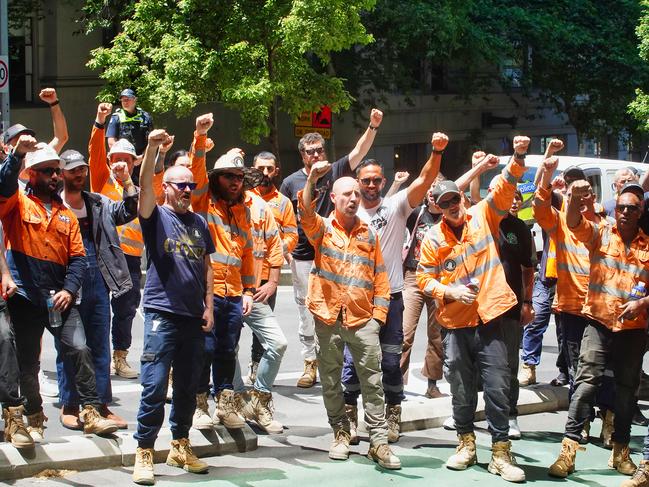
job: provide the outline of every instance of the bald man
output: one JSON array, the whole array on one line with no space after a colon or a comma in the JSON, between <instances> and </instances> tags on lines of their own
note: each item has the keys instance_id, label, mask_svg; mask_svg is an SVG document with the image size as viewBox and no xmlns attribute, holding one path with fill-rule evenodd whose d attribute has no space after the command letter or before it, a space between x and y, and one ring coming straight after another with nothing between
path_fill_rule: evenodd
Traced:
<instances>
[{"instance_id":1,"label":"bald man","mask_svg":"<svg viewBox=\"0 0 649 487\"><path fill-rule=\"evenodd\" d=\"M145 318L141 378L143 388L137 420L137 431L134 436L138 443L133 476L134 483L149 485L154 484L153 463L153 447L164 417L164 409L170 368L173 364L173 390L170 423L173 439L166 463L194 473L204 473L209 466L194 455L188 437L196 404L196 394L204 351L204 332L210 331L213 325L213 280L210 256L215 250L206 222L202 217L190 211L191 191L196 188L191 171L187 167L173 166L163 176L164 205L157 205L153 181L156 152L161 145L169 143L169 135L162 130L154 130L149 136L140 173L141 190L138 212L147 253L147 274L143 302Z\"/></svg>"},{"instance_id":2,"label":"bald man","mask_svg":"<svg viewBox=\"0 0 649 487\"><path fill-rule=\"evenodd\" d=\"M304 190L297 194L302 227L315 252L313 268L310 272L306 305L314 317L318 347L316 351L325 407L335 437L329 450L329 458L336 460L345 460L349 457L350 425L346 412L341 379L343 360L343 348L347 346L355 362L361 386L365 418L370 434L370 446L368 457L385 469L400 469L401 464L388 445L383 388L381 378L381 349L379 341L379 329L385 324L390 297L390 288L377 236L374 230L357 217L361 196L358 182L350 177L343 177L335 181L330 197L334 207L333 216L325 218L315 213L316 182L331 170L331 165L325 161L318 161L311 167Z\"/></svg>"}]
</instances>

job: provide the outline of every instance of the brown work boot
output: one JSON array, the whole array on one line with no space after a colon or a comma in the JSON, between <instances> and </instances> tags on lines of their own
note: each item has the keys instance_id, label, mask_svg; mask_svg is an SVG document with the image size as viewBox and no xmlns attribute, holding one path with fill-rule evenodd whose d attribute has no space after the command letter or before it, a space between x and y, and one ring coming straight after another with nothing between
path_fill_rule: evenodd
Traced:
<instances>
[{"instance_id":1,"label":"brown work boot","mask_svg":"<svg viewBox=\"0 0 649 487\"><path fill-rule=\"evenodd\" d=\"M234 392L229 389L225 389L217 393L217 407L215 413L215 415L223 426L229 429L239 429L245 427L245 421L238 413L236 407Z\"/></svg>"},{"instance_id":2,"label":"brown work boot","mask_svg":"<svg viewBox=\"0 0 649 487\"><path fill-rule=\"evenodd\" d=\"M512 482L525 482L525 473L517 464L516 460L511 453L511 441L500 441L492 444L492 455L491 460L488 466L488 471L493 474L501 476L504 480Z\"/></svg>"},{"instance_id":3,"label":"brown work boot","mask_svg":"<svg viewBox=\"0 0 649 487\"><path fill-rule=\"evenodd\" d=\"M626 475L633 475L637 467L630 458L630 452L628 444L623 444L613 441L613 449L610 457L608 463L609 468L615 469L620 473Z\"/></svg>"},{"instance_id":4,"label":"brown work boot","mask_svg":"<svg viewBox=\"0 0 649 487\"><path fill-rule=\"evenodd\" d=\"M350 444L355 445L359 444L360 440L358 434L358 410L357 406L346 404L345 409L346 415L349 422L350 428Z\"/></svg>"},{"instance_id":5,"label":"brown work boot","mask_svg":"<svg viewBox=\"0 0 649 487\"><path fill-rule=\"evenodd\" d=\"M649 460L642 460L640 464L631 478L624 481L619 487L649 487Z\"/></svg>"},{"instance_id":6,"label":"brown work boot","mask_svg":"<svg viewBox=\"0 0 649 487\"><path fill-rule=\"evenodd\" d=\"M519 373L517 377L520 386L525 386L532 385L537 383L536 378L535 365L530 365L523 363L520 368Z\"/></svg>"},{"instance_id":7,"label":"brown work boot","mask_svg":"<svg viewBox=\"0 0 649 487\"><path fill-rule=\"evenodd\" d=\"M79 419L79 406L68 406L64 405L61 409L60 417L59 417L61 425L68 429L78 431L84 429Z\"/></svg>"},{"instance_id":8,"label":"brown work boot","mask_svg":"<svg viewBox=\"0 0 649 487\"><path fill-rule=\"evenodd\" d=\"M401 405L386 405L386 411L385 413L387 425L387 437L389 443L393 443L398 442L400 434L401 411L402 411Z\"/></svg>"},{"instance_id":9,"label":"brown work boot","mask_svg":"<svg viewBox=\"0 0 649 487\"><path fill-rule=\"evenodd\" d=\"M16 449L26 449L34 447L34 441L25 426L23 418L24 408L23 406L16 406L3 409L3 417L5 422L4 429L4 438L7 443L11 443Z\"/></svg>"},{"instance_id":10,"label":"brown work boot","mask_svg":"<svg viewBox=\"0 0 649 487\"><path fill-rule=\"evenodd\" d=\"M92 434L103 435L113 433L118 430L118 425L112 421L101 416L97 408L86 404L80 414L80 420L83 422L84 434Z\"/></svg>"},{"instance_id":11,"label":"brown work boot","mask_svg":"<svg viewBox=\"0 0 649 487\"><path fill-rule=\"evenodd\" d=\"M188 438L183 438L176 440L172 440L169 453L166 461L166 465L182 468L187 471L193 473L206 473L209 468L208 464L203 461L198 459L194 453L189 442Z\"/></svg>"},{"instance_id":12,"label":"brown work boot","mask_svg":"<svg viewBox=\"0 0 649 487\"><path fill-rule=\"evenodd\" d=\"M349 432L341 428L334 432L334 439L330 447L328 455L330 459L337 460L347 460L349 456L349 452L350 436Z\"/></svg>"},{"instance_id":13,"label":"brown work boot","mask_svg":"<svg viewBox=\"0 0 649 487\"><path fill-rule=\"evenodd\" d=\"M315 385L317 381L317 360L304 360L304 371L301 377L298 379L297 386L301 388L309 388Z\"/></svg>"},{"instance_id":14,"label":"brown work boot","mask_svg":"<svg viewBox=\"0 0 649 487\"><path fill-rule=\"evenodd\" d=\"M456 453L449 457L446 463L446 467L453 470L464 470L477 463L476 444L476 438L474 432L467 433L458 435L459 444L456 449Z\"/></svg>"},{"instance_id":15,"label":"brown work boot","mask_svg":"<svg viewBox=\"0 0 649 487\"><path fill-rule=\"evenodd\" d=\"M602 427L600 437L602 444L605 448L609 449L613 448L612 436L614 429L614 412L608 409L602 417Z\"/></svg>"},{"instance_id":16,"label":"brown work boot","mask_svg":"<svg viewBox=\"0 0 649 487\"><path fill-rule=\"evenodd\" d=\"M249 420L254 422L267 433L272 434L278 434L283 432L283 426L277 421L273 419L273 409L272 394L268 392L264 392L253 389L251 392L251 399L246 405L243 410L244 416Z\"/></svg>"},{"instance_id":17,"label":"brown work boot","mask_svg":"<svg viewBox=\"0 0 649 487\"><path fill-rule=\"evenodd\" d=\"M118 429L128 429L128 423L122 418L116 414L111 411L106 404L102 404L98 410L101 416L106 419L111 421L117 425Z\"/></svg>"},{"instance_id":18,"label":"brown work boot","mask_svg":"<svg viewBox=\"0 0 649 487\"><path fill-rule=\"evenodd\" d=\"M135 461L132 479L134 483L142 485L154 485L155 481L153 467L153 458L154 452L153 448L143 448L137 447L136 450Z\"/></svg>"},{"instance_id":19,"label":"brown work boot","mask_svg":"<svg viewBox=\"0 0 649 487\"><path fill-rule=\"evenodd\" d=\"M126 360L128 354L128 350L114 350L113 355L113 365L114 373L119 376L126 379L133 379L137 378L139 374L136 370L132 369Z\"/></svg>"},{"instance_id":20,"label":"brown work boot","mask_svg":"<svg viewBox=\"0 0 649 487\"><path fill-rule=\"evenodd\" d=\"M578 442L566 437L564 437L562 441L561 451L557 459L549 468L548 472L550 476L561 478L565 478L575 470L575 463L576 453L578 450L585 451L585 448L580 446Z\"/></svg>"},{"instance_id":21,"label":"brown work boot","mask_svg":"<svg viewBox=\"0 0 649 487\"><path fill-rule=\"evenodd\" d=\"M437 385L432 385L432 384L427 387L427 389L425 395L426 398L434 399L436 398L447 397L447 394L442 393L438 387Z\"/></svg>"},{"instance_id":22,"label":"brown work boot","mask_svg":"<svg viewBox=\"0 0 649 487\"><path fill-rule=\"evenodd\" d=\"M367 457L377 463L382 467L386 469L396 470L401 469L401 463L399 458L393 453L388 445L384 443L377 446L371 446L368 452Z\"/></svg>"},{"instance_id":23,"label":"brown work boot","mask_svg":"<svg viewBox=\"0 0 649 487\"><path fill-rule=\"evenodd\" d=\"M44 441L44 424L48 419L44 414L43 410L38 412L27 416L27 430L35 442L40 442Z\"/></svg>"}]
</instances>

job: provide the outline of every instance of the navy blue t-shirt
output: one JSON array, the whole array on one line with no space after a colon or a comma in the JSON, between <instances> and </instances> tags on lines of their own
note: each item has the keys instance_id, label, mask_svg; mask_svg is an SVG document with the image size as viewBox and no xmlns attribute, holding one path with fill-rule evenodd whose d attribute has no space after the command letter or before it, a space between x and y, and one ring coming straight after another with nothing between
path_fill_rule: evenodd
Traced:
<instances>
[{"instance_id":1,"label":"navy blue t-shirt","mask_svg":"<svg viewBox=\"0 0 649 487\"><path fill-rule=\"evenodd\" d=\"M204 299L206 291L205 272L205 256L214 252L215 248L205 220L200 216L192 212L180 214L162 206L156 206L149 219L139 218L147 251L147 273L143 301L144 307L181 315L200 318L204 311Z\"/></svg>"}]
</instances>

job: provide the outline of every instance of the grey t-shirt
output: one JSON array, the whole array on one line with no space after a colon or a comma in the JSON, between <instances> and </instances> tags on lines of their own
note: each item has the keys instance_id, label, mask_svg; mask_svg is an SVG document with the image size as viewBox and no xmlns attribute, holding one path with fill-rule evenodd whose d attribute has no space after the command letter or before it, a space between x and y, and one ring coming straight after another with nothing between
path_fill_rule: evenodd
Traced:
<instances>
[{"instance_id":1,"label":"grey t-shirt","mask_svg":"<svg viewBox=\"0 0 649 487\"><path fill-rule=\"evenodd\" d=\"M361 206L357 213L360 219L371 226L378 234L382 254L388 274L391 291L393 293L402 291L404 286L402 260L402 252L406 234L406 227L407 219L413 209L408 202L407 190L402 190L394 195L382 199L378 205L368 210Z\"/></svg>"}]
</instances>

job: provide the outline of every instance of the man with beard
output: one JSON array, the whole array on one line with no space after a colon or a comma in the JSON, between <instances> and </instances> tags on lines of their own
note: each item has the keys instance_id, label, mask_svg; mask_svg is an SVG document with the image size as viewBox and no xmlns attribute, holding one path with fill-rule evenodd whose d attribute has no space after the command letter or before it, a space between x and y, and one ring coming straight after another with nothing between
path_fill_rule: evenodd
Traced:
<instances>
[{"instance_id":1,"label":"man with beard","mask_svg":"<svg viewBox=\"0 0 649 487\"><path fill-rule=\"evenodd\" d=\"M305 304L309 273L313 264L314 250L299 224L298 227L298 242L292 254L291 269L294 296L298 309L298 331L304 362L304 371L297 383L298 387L309 388L315 385L317 377L317 366L315 346L315 326L314 321ZM383 113L374 107L371 111L369 126L350 153L332 164L331 170L318 181L316 211L320 215L326 217L331 213L332 203L329 197L333 181L343 176L352 176L357 166L369 151L382 121ZM279 190L292 201L294 210L297 214L298 199L297 193L304 188L312 165L317 162L326 161L325 140L319 133L306 133L297 144L304 167L285 178Z\"/></svg>"},{"instance_id":2,"label":"man with beard","mask_svg":"<svg viewBox=\"0 0 649 487\"><path fill-rule=\"evenodd\" d=\"M0 167L0 215L8 244L7 258L13 278L19 289L17 294L9 300L8 307L14 324L17 352L20 368L20 389L26 400L25 410L28 420L28 430L36 441L43 441L45 416L39 391L38 376L42 334L46 327L52 333L63 357L73 363L75 384L79 394L79 402L83 409L80 416L85 434L105 434L115 432L118 426L112 421L102 418L99 412L101 405L97 394L94 369L90 351L87 347L83 325L75 301L83 280L86 259L77 219L63 203L57 193L61 167L60 158L52 148L44 144L38 149L34 137L23 135ZM29 182L24 192L19 190L18 173ZM26 156L25 169L20 172L21 164Z\"/></svg>"},{"instance_id":3,"label":"man with beard","mask_svg":"<svg viewBox=\"0 0 649 487\"><path fill-rule=\"evenodd\" d=\"M122 201L115 202L102 195L85 191L88 175L88 165L81 154L74 150L66 150L60 157L64 161L63 176L64 187L61 197L65 205L77 217L87 260L82 283L79 311L94 364L97 390L102 405L100 409L102 416L111 419L123 429L127 428L127 422L109 410L108 405L112 400L110 373L110 293L117 297L131 289L132 285L125 257L120 247L116 226L125 224L137 217L138 191L131 180L126 162L117 162L111 167L112 175L124 188ZM62 355L57 354L57 371L61 406L60 422L68 429L80 429L79 416L79 397L74 385L74 366L69 360L64 361Z\"/></svg>"},{"instance_id":4,"label":"man with beard","mask_svg":"<svg viewBox=\"0 0 649 487\"><path fill-rule=\"evenodd\" d=\"M154 484L153 461L155 441L164 418L164 409L170 369L173 364L173 392L170 418L172 441L166 463L193 473L206 473L209 467L193 453L188 437L195 405L195 396L203 358L204 344L203 333L211 331L213 325L212 292L213 277L209 254L214 252L214 245L204 219L190 210L190 194L196 187L190 170L181 166L169 168L163 177L164 205L157 205L153 181L155 155L160 145L169 143L169 136L163 129L150 132L140 175L141 191L138 211L147 248L147 274L143 303L145 315L142 363L142 392L137 419L137 431L134 437L138 443L133 474L134 482L146 485Z\"/></svg>"},{"instance_id":5,"label":"man with beard","mask_svg":"<svg viewBox=\"0 0 649 487\"><path fill-rule=\"evenodd\" d=\"M442 154L448 142L448 137L441 133L434 133L432 137L432 151L428 160L421 170L419 175L405 190L386 198L381 198L381 192L385 185L385 179L382 166L374 159L366 159L355 169L360 188L361 202L357 216L376 231L384 258L390 282L390 303L385 326L381 328L379 337L382 351L381 369L383 374L383 388L385 392L386 414L388 426L388 441L393 442L398 441L400 431L401 403L404 398L403 381L400 365L401 351L403 343L403 277L402 254L407 218L414 208L420 203L439 172ZM352 445L359 441L356 433L357 421L357 399L360 392L360 385L351 355L348 349L345 354L345 365L343 369L343 381L347 414L351 425Z\"/></svg>"},{"instance_id":6,"label":"man with beard","mask_svg":"<svg viewBox=\"0 0 649 487\"><path fill-rule=\"evenodd\" d=\"M255 292L254 260L250 209L244 204L244 190L257 186L260 176L258 171L243 166L243 160L238 152L231 152L220 157L207 175L205 157L207 133L213 124L213 115L209 113L197 118L191 154L191 171L197 186L191 200L193 210L206 218L216 249L210 257L214 278L214 330L205 334L205 359L197 393L202 398L208 394L210 369L217 403L214 419L228 428L243 428L245 420L238 414L233 385L237 357L236 353L244 316L251 313ZM205 398L203 409L207 407Z\"/></svg>"}]
</instances>

